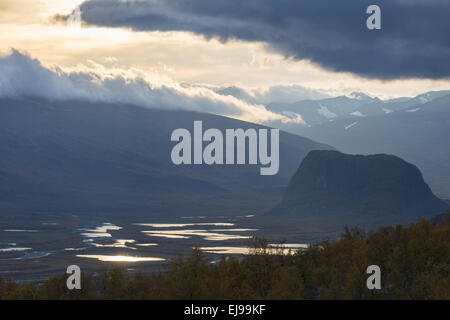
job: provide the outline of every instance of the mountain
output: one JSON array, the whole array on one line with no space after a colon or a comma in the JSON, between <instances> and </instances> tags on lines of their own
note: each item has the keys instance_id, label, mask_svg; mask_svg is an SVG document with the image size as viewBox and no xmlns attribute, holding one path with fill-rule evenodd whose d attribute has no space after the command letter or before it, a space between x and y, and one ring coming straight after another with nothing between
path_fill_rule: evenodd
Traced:
<instances>
[{"instance_id":1,"label":"mountain","mask_svg":"<svg viewBox=\"0 0 450 320\"><path fill-rule=\"evenodd\" d=\"M245 89L235 86L216 88L212 88L217 94L228 96L234 96L234 97L252 104L261 104L266 105L275 101L279 103L291 103L302 100L311 99L311 100L324 99L329 97L329 95L323 93L315 90L302 87L298 85L280 85L268 87L263 90Z\"/></svg>"},{"instance_id":2,"label":"mountain","mask_svg":"<svg viewBox=\"0 0 450 320\"><path fill-rule=\"evenodd\" d=\"M383 154L365 156L361 155L349 155L334 151L320 150L322 151L311 151L305 158L291 180L280 204L271 211L269 215L292 217L311 220L315 219L342 224L372 226L384 224L409 223L421 217L428 218L444 212L449 208L447 204L437 198L424 181L420 172L415 166L395 156Z\"/></svg>"},{"instance_id":3,"label":"mountain","mask_svg":"<svg viewBox=\"0 0 450 320\"><path fill-rule=\"evenodd\" d=\"M432 101L450 94L450 91L432 91L417 96L413 98L397 98L384 101L376 97L373 98L361 92L353 92L347 96L340 96L331 98L316 100L303 100L292 103L272 102L267 105L267 109L281 114L294 113L300 116L305 121L304 126L308 127L344 119L349 120L354 119L355 121L366 117L384 115L397 111L412 109L418 106ZM294 124L286 124L283 129L292 131L298 129L298 125Z\"/></svg>"},{"instance_id":4,"label":"mountain","mask_svg":"<svg viewBox=\"0 0 450 320\"><path fill-rule=\"evenodd\" d=\"M298 125L294 127L286 128L291 132L325 143L332 145L342 152L357 154L364 154L383 153L394 154L417 166L423 172L425 180L430 186L434 193L443 198L450 198L450 145L449 141L450 133L450 95L429 94L421 95L417 100L426 98L432 101L414 105L408 105L402 109L383 114L352 119L336 119L332 122L327 122L309 127ZM385 108L396 109L389 105Z\"/></svg>"},{"instance_id":5,"label":"mountain","mask_svg":"<svg viewBox=\"0 0 450 320\"><path fill-rule=\"evenodd\" d=\"M308 127L342 118L358 118L377 113L384 113L381 106L383 103L379 98L372 98L360 92L354 92L347 96L342 96L317 100L304 100L292 103L287 103L273 102L268 104L267 107L270 110L281 114L292 113L298 114L305 121L305 125Z\"/></svg>"},{"instance_id":6,"label":"mountain","mask_svg":"<svg viewBox=\"0 0 450 320\"><path fill-rule=\"evenodd\" d=\"M204 129L215 128L222 130L226 128L266 128L258 125L219 116L185 111L168 111L144 108L131 105L81 101L50 101L34 98L0 99L0 199L0 211L21 212L43 212L59 214L114 215L128 216L177 214L178 216L247 213L265 210L277 201L299 163L309 151L316 149L331 149L331 147L291 134L280 132L280 172L273 176L260 176L259 165L212 165L187 165L177 166L172 163L170 155L175 143L170 141L172 131L178 128L185 128L193 132L193 120L202 120Z\"/></svg>"},{"instance_id":7,"label":"mountain","mask_svg":"<svg viewBox=\"0 0 450 320\"><path fill-rule=\"evenodd\" d=\"M395 105L394 109L401 110L409 108L417 105L424 104L445 96L450 95L450 90L444 90L440 91L432 91L424 93L412 98L402 98L392 99L385 102L387 104L391 104Z\"/></svg>"}]
</instances>

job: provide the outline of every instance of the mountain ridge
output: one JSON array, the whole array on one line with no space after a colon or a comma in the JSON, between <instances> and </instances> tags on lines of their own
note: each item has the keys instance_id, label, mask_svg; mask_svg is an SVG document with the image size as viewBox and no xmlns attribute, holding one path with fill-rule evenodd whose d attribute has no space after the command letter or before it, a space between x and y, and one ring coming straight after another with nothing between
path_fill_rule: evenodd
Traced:
<instances>
[{"instance_id":1,"label":"mountain ridge","mask_svg":"<svg viewBox=\"0 0 450 320\"><path fill-rule=\"evenodd\" d=\"M262 126L220 116L186 111L167 111L122 104L113 104L80 100L66 101L50 101L30 97L19 99L0 99L0 151L2 155L0 162L0 209L8 211L43 212L63 212L81 214L118 214L125 215L130 212L186 215L185 210L202 214L223 214L235 209L237 213L247 213L261 210L277 199L301 160L311 149L332 148L308 139L280 131L280 172L277 176L260 177L259 166L176 166L171 162L170 155L173 144L170 140L171 132L178 128L192 129L194 120L202 120L205 128L266 128Z\"/></svg>"}]
</instances>

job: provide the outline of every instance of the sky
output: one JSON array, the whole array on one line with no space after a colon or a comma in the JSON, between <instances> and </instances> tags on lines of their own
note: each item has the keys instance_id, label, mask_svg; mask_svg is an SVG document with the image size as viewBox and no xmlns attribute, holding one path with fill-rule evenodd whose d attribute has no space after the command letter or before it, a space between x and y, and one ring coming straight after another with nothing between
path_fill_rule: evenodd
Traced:
<instances>
[{"instance_id":1,"label":"sky","mask_svg":"<svg viewBox=\"0 0 450 320\"><path fill-rule=\"evenodd\" d=\"M282 92L291 95L289 99L344 95L358 90L385 99L404 96L413 96L430 90L450 90L450 45L447 32L450 28L450 2L442 0L400 0L380 1L382 10L382 30L368 31L365 24L367 5L373 1L333 0L282 0L270 2L259 0L238 1L234 0L165 0L132 1L116 0L0 0L0 52L3 58L16 53L16 57L0 65L6 66L11 62L24 64L17 52L31 60L39 68L51 70L58 75L82 73L92 81L119 76L126 87L129 75L147 80L150 88L165 86L175 90L189 90L198 86L206 88L236 86L253 93ZM242 112L240 118L253 120L254 111ZM210 94L196 90L184 94L199 97ZM275 115L263 112L260 122ZM11 87L12 79L2 81Z\"/></svg>"}]
</instances>

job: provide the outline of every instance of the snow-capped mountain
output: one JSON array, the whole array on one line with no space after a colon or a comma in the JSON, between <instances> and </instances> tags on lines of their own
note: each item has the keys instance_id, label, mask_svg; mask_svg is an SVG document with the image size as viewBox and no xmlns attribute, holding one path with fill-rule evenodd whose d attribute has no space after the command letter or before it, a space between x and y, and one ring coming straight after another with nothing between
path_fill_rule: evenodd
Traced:
<instances>
[{"instance_id":1,"label":"snow-capped mountain","mask_svg":"<svg viewBox=\"0 0 450 320\"><path fill-rule=\"evenodd\" d=\"M378 98L373 98L363 93L358 92L354 92L347 96L342 96L318 100L305 100L292 103L284 103L274 102L267 105L267 108L272 111L280 113L287 112L294 112L300 115L305 122L307 126L311 126L338 119L345 118L365 117L365 116L383 113L383 101Z\"/></svg>"},{"instance_id":2,"label":"snow-capped mountain","mask_svg":"<svg viewBox=\"0 0 450 320\"><path fill-rule=\"evenodd\" d=\"M294 113L300 116L304 121L303 126L308 127L328 122L332 122L341 119L357 119L363 117L384 115L399 111L406 111L413 112L417 111L420 105L430 102L436 99L450 94L450 91L436 91L422 94L412 98L398 98L384 101L376 97L372 97L360 92L353 92L346 96L341 96L317 100L304 100L292 103L273 102L266 105L269 110L283 114L290 113Z\"/></svg>"}]
</instances>

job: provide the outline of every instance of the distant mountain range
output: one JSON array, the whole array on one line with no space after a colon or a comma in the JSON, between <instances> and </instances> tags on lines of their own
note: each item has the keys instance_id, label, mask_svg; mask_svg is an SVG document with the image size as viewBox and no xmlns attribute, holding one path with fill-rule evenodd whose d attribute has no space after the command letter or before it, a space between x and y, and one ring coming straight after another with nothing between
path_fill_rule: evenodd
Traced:
<instances>
[{"instance_id":1,"label":"distant mountain range","mask_svg":"<svg viewBox=\"0 0 450 320\"><path fill-rule=\"evenodd\" d=\"M429 187L424 181L420 172L415 166L395 156L382 154L366 156L345 154L335 151L311 151L303 161L291 180L280 204L273 209L268 215L309 220L322 220L324 225L336 224L349 225L375 226L385 224L410 223L419 218L430 218L443 213L450 208L448 204L434 196Z\"/></svg>"},{"instance_id":2,"label":"distant mountain range","mask_svg":"<svg viewBox=\"0 0 450 320\"><path fill-rule=\"evenodd\" d=\"M425 180L437 195L445 199L450 199L450 91L431 91L412 98L398 98L384 101L378 98L369 96L363 93L355 92L347 96L342 96L317 100L304 100L293 103L270 102L266 105L268 109L296 120L292 122L276 122L271 125L282 129L332 146L343 152L355 154L363 154L386 153L396 155L418 166L423 173ZM236 94L241 91L229 89L222 94ZM240 99L250 99L241 92Z\"/></svg>"},{"instance_id":3,"label":"distant mountain range","mask_svg":"<svg viewBox=\"0 0 450 320\"><path fill-rule=\"evenodd\" d=\"M223 130L227 128L264 128L258 125L219 116L185 111L165 111L134 106L83 101L52 102L40 99L0 99L0 211L44 212L97 215L165 214L190 215L212 215L247 214L265 210L277 202L290 178L308 152L317 149L333 149L328 146L311 140L283 132L280 133L280 170L277 176L260 176L258 165L215 166L200 165L178 166L172 164L170 156L174 143L170 141L172 130L179 128L192 129L194 120L202 120L205 131L209 127Z\"/></svg>"},{"instance_id":4,"label":"distant mountain range","mask_svg":"<svg viewBox=\"0 0 450 320\"><path fill-rule=\"evenodd\" d=\"M216 90L216 92L223 95L230 95L250 103L264 104L270 110L283 115L294 118L300 115L304 122L303 125L307 127L343 119L356 120L366 117L389 114L398 111L413 112L422 105L431 102L436 99L450 95L450 90L446 91L432 91L424 93L412 98L405 97L386 100L382 100L376 97L372 97L362 92L353 92L347 96L342 96L319 99L308 99L291 102L282 102L274 100L267 102L267 97L264 99L252 95L246 91L238 87L229 87ZM295 132L297 124L284 124L287 128L291 127Z\"/></svg>"},{"instance_id":5,"label":"distant mountain range","mask_svg":"<svg viewBox=\"0 0 450 320\"><path fill-rule=\"evenodd\" d=\"M346 119L356 121L366 117L390 114L397 111L405 111L414 112L414 109L421 105L432 101L443 96L450 95L450 91L440 91L425 93L413 98L400 98L384 101L377 98L373 98L363 93L358 92L354 92L347 96L342 96L318 100L305 100L293 103L281 103L273 102L267 105L268 109L278 113L287 115L291 113L297 114L301 116L305 122L305 127L311 127L315 125Z\"/></svg>"}]
</instances>

